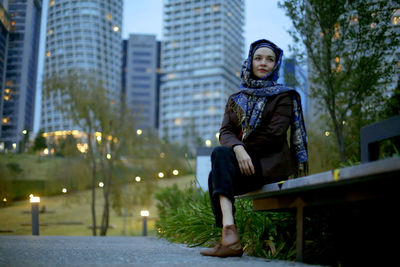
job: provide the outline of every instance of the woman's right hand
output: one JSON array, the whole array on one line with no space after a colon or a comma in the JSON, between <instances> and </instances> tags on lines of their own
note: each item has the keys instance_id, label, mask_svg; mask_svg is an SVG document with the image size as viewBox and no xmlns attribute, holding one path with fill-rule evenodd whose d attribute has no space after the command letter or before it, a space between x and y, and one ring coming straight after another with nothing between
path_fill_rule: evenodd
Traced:
<instances>
[{"instance_id":1,"label":"woman's right hand","mask_svg":"<svg viewBox=\"0 0 400 267\"><path fill-rule=\"evenodd\" d=\"M250 175L255 174L255 169L253 165L252 161L250 157L243 146L242 145L239 145L235 146L233 150L234 150L239 166L240 170L242 174L250 176Z\"/></svg>"}]
</instances>

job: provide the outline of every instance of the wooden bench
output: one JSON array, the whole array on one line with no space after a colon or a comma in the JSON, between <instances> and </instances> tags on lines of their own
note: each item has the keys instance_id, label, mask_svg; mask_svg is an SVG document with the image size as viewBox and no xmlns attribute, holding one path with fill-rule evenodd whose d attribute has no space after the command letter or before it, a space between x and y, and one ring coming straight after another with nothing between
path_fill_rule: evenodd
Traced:
<instances>
[{"instance_id":1,"label":"wooden bench","mask_svg":"<svg viewBox=\"0 0 400 267\"><path fill-rule=\"evenodd\" d=\"M400 181L400 157L396 157L334 170L276 183L267 184L260 190L235 197L238 199L252 199L254 211L279 211L296 210L296 261L303 261L304 241L303 231L304 221L304 208L307 207L346 203L352 203L367 200L374 200L378 199L389 205L393 205L398 208L399 201L398 196Z\"/></svg>"}]
</instances>

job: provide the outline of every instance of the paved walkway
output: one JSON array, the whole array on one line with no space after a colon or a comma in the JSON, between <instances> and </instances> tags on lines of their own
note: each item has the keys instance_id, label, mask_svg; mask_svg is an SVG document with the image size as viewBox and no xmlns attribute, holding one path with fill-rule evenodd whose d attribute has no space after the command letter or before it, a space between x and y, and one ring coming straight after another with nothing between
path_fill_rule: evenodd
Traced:
<instances>
[{"instance_id":1,"label":"paved walkway","mask_svg":"<svg viewBox=\"0 0 400 267\"><path fill-rule=\"evenodd\" d=\"M189 248L184 245L171 243L165 240L154 237L92 237L88 236L82 237L60 236L0 236L0 266L113 266L216 266L220 267L227 266L231 267L240 266L253 266L284 267L288 266L299 267L310 266L305 264L292 262L278 261L270 261L265 259L244 255L240 258L222 258L206 257L199 254L199 251L203 248Z\"/></svg>"}]
</instances>

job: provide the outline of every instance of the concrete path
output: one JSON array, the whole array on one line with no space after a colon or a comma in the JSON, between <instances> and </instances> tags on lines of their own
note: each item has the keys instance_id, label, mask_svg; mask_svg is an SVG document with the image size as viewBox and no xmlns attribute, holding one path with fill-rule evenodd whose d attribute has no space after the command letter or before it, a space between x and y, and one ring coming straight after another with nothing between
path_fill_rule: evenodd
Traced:
<instances>
[{"instance_id":1,"label":"concrete path","mask_svg":"<svg viewBox=\"0 0 400 267\"><path fill-rule=\"evenodd\" d=\"M240 258L222 258L206 257L199 254L199 251L203 248L189 248L184 245L171 243L165 240L154 237L92 237L88 236L82 237L60 236L0 236L0 266L100 266L216 266L220 267L227 266L231 267L238 266L253 266L284 267L288 266L299 267L308 265L300 263L280 261L270 261L262 258L252 257L245 255Z\"/></svg>"}]
</instances>

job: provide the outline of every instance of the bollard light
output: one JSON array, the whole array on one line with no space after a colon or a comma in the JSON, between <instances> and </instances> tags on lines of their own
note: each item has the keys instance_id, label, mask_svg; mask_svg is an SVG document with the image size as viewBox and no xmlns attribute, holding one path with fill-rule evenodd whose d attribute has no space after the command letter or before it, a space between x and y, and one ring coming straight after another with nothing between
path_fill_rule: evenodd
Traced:
<instances>
[{"instance_id":1,"label":"bollard light","mask_svg":"<svg viewBox=\"0 0 400 267\"><path fill-rule=\"evenodd\" d=\"M32 193L30 196L31 209L32 217L32 235L39 235L39 209L40 197L34 196Z\"/></svg>"},{"instance_id":2,"label":"bollard light","mask_svg":"<svg viewBox=\"0 0 400 267\"><path fill-rule=\"evenodd\" d=\"M141 210L142 222L142 234L143 236L147 236L147 218L149 215L149 211L147 210Z\"/></svg>"}]
</instances>

